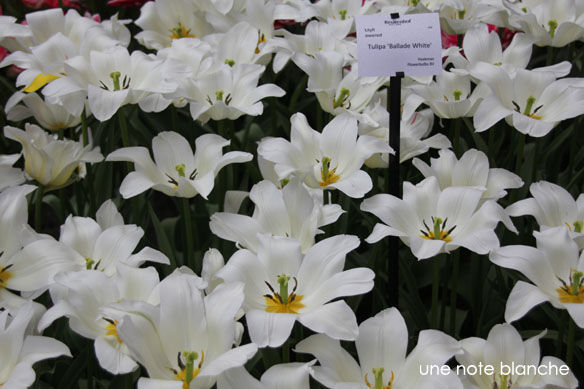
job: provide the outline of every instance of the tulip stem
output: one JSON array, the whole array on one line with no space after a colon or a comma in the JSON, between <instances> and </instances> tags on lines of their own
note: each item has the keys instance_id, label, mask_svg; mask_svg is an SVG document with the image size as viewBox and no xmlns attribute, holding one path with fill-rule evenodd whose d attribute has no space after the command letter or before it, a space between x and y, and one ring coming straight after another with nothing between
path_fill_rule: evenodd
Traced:
<instances>
[{"instance_id":1,"label":"tulip stem","mask_svg":"<svg viewBox=\"0 0 584 389\"><path fill-rule=\"evenodd\" d=\"M463 250L461 248L453 253L453 266L451 283L451 290L450 307L451 305L450 314L450 334L455 337L456 325L456 311L458 288L458 282L460 267L460 254L459 250Z\"/></svg>"},{"instance_id":2,"label":"tulip stem","mask_svg":"<svg viewBox=\"0 0 584 389\"><path fill-rule=\"evenodd\" d=\"M438 324L438 300L439 292L440 270L440 266L439 259L435 258L433 262L433 271L432 294L431 317L431 327L436 329Z\"/></svg>"},{"instance_id":3,"label":"tulip stem","mask_svg":"<svg viewBox=\"0 0 584 389\"><path fill-rule=\"evenodd\" d=\"M521 175L520 172L521 165L523 160L524 149L526 140L526 135L524 134L519 134L518 142L517 155L515 167L515 173Z\"/></svg>"},{"instance_id":4,"label":"tulip stem","mask_svg":"<svg viewBox=\"0 0 584 389\"><path fill-rule=\"evenodd\" d=\"M90 164L86 164L86 175L87 179L86 182L89 187L88 193L90 206L90 213L93 214L95 207L95 196L94 191L92 187L93 183L92 168ZM87 121L85 109L83 109L81 115L82 144L85 148L89 143L89 137L87 129Z\"/></svg>"},{"instance_id":5,"label":"tulip stem","mask_svg":"<svg viewBox=\"0 0 584 389\"><path fill-rule=\"evenodd\" d=\"M121 133L121 135L122 143L123 147L130 147L129 140L128 129L125 114L128 111L122 107L118 110L118 121Z\"/></svg>"},{"instance_id":6,"label":"tulip stem","mask_svg":"<svg viewBox=\"0 0 584 389\"><path fill-rule=\"evenodd\" d=\"M226 169L222 169L223 171L219 173L219 182L217 194L218 208L220 212L224 212L224 203L225 195L227 188L227 173ZM217 134L226 139L227 139L226 132L224 120L216 120L217 126Z\"/></svg>"},{"instance_id":7,"label":"tulip stem","mask_svg":"<svg viewBox=\"0 0 584 389\"><path fill-rule=\"evenodd\" d=\"M194 264L192 261L194 251L193 240L193 232L189 200L188 198L182 198L182 215L184 220L185 230L185 242L184 263L190 268L194 270Z\"/></svg>"},{"instance_id":8,"label":"tulip stem","mask_svg":"<svg viewBox=\"0 0 584 389\"><path fill-rule=\"evenodd\" d=\"M35 228L36 232L41 232L42 223L41 219L42 201L44 192L44 188L42 185L38 185L37 190L35 201Z\"/></svg>"},{"instance_id":9,"label":"tulip stem","mask_svg":"<svg viewBox=\"0 0 584 389\"><path fill-rule=\"evenodd\" d=\"M573 356L575 340L575 335L576 329L574 320L570 318L569 320L568 335L567 343L566 362L568 366L572 367L573 365Z\"/></svg>"}]
</instances>

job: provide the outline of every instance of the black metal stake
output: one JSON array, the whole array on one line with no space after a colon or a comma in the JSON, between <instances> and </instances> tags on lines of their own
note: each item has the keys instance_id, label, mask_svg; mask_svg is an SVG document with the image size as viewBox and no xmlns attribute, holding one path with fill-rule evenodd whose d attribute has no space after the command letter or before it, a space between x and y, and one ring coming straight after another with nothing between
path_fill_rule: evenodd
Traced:
<instances>
[{"instance_id":1,"label":"black metal stake","mask_svg":"<svg viewBox=\"0 0 584 389\"><path fill-rule=\"evenodd\" d=\"M396 154L389 156L388 166L389 172L388 189L388 193L399 198L402 198L402 190L400 182L400 135L401 109L401 80L404 76L404 72L397 72L395 76L390 76L390 83L387 92L387 109L389 113L389 144ZM388 265L388 277L389 295L388 302L390 306L397 308L399 300L399 237L389 236Z\"/></svg>"}]
</instances>

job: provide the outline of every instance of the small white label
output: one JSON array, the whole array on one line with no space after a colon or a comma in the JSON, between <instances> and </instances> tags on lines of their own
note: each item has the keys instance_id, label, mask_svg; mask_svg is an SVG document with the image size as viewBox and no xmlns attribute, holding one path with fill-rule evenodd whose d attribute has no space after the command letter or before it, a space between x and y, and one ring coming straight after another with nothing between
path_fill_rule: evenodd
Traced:
<instances>
[{"instance_id":1,"label":"small white label","mask_svg":"<svg viewBox=\"0 0 584 389\"><path fill-rule=\"evenodd\" d=\"M402 72L406 75L418 76L423 75L436 75L442 73L442 55L439 13L404 14L394 20L389 14L360 15L356 17L356 23L359 71L359 76L395 76L397 72Z\"/></svg>"}]
</instances>

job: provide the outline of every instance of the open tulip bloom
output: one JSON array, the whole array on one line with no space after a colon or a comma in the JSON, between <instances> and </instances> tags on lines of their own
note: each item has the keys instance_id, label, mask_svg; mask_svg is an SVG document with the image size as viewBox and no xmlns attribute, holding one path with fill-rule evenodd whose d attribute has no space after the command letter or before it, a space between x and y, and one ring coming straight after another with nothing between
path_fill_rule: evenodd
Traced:
<instances>
[{"instance_id":1,"label":"open tulip bloom","mask_svg":"<svg viewBox=\"0 0 584 389\"><path fill-rule=\"evenodd\" d=\"M541 359L539 341L545 334L546 330L524 341L518 331L511 324L498 324L491 329L486 340L476 337L467 338L459 341L463 352L455 356L461 367L457 370L464 384L464 388L481 389L503 388L508 389L516 387L528 389L550 388L575 389L578 385L577 381L572 372L568 370L569 374L559 373L558 367L565 365L563 361L555 357L546 356ZM522 374L515 374L504 371L505 367L514 365L523 366L529 369L536 368L536 373ZM493 374L470 374L472 366L477 366L481 363L485 366L491 366L495 369ZM540 365L548 366L547 370L539 369ZM541 375L539 371L547 371Z\"/></svg>"},{"instance_id":2,"label":"open tulip bloom","mask_svg":"<svg viewBox=\"0 0 584 389\"><path fill-rule=\"evenodd\" d=\"M340 297L363 294L372 289L374 274L369 268L356 268L343 271L346 254L359 246L359 238L348 235L338 235L321 241L309 249L305 255L301 254L300 243L292 239L258 234L259 245L257 255L248 250L238 250L216 275L228 282L242 281L245 285L244 292L245 296L244 307L250 339L260 347L279 347L289 338L296 320L313 331L326 334L337 339L352 340L358 335L355 314L343 300L328 302Z\"/></svg>"},{"instance_id":3,"label":"open tulip bloom","mask_svg":"<svg viewBox=\"0 0 584 389\"><path fill-rule=\"evenodd\" d=\"M574 321L579 327L584 328L584 255L580 255L578 245L570 238L567 227L557 227L533 233L536 239L537 248L522 245L506 246L493 251L490 255L490 260L497 265L519 271L533 283L518 281L513 288L507 301L505 312L505 321L510 322L518 320L527 314L533 307L544 302L549 301L556 309L566 309Z\"/></svg>"},{"instance_id":4,"label":"open tulip bloom","mask_svg":"<svg viewBox=\"0 0 584 389\"><path fill-rule=\"evenodd\" d=\"M135 360L146 368L149 378L141 378L138 383L139 389L157 389L161 388L184 389L210 389L220 374L229 369L243 366L257 351L256 344L248 344L233 348L236 338L236 324L235 317L243 302L243 283L220 284L213 292L206 296L202 295L200 279L194 275L180 271L176 271L160 283L160 303L158 307L143 305L142 312L137 304L134 314L123 316L117 325L117 332L121 340L126 344Z\"/></svg>"},{"instance_id":5,"label":"open tulip bloom","mask_svg":"<svg viewBox=\"0 0 584 389\"><path fill-rule=\"evenodd\" d=\"M397 236L411 248L413 254L419 259L430 258L442 252L448 253L461 246L480 254L487 254L493 249L499 247L499 241L494 231L499 222L503 222L508 229L517 232L503 208L492 200L481 203L483 190L472 187L451 187L441 190L437 179L432 175L415 186L408 182L404 183L403 200L388 194L378 194L362 202L361 209L374 214L382 220L384 224L378 223L371 234L366 240L370 243L376 242L387 236Z\"/></svg>"},{"instance_id":6,"label":"open tulip bloom","mask_svg":"<svg viewBox=\"0 0 584 389\"><path fill-rule=\"evenodd\" d=\"M255 203L255 209L252 217L230 213L218 212L211 216L210 227L214 234L224 239L236 242L238 246L256 252L258 246L257 233L269 233L279 236L293 237L301 243L302 251L306 252L314 243L315 235L322 232L317 228L335 222L343 211L338 204L321 205L311 195L298 178L293 178L280 190L272 182L265 180L255 185L250 192L250 199Z\"/></svg>"},{"instance_id":7,"label":"open tulip bloom","mask_svg":"<svg viewBox=\"0 0 584 389\"><path fill-rule=\"evenodd\" d=\"M248 153L235 151L223 154L221 149L231 143L220 136L212 134L205 134L196 139L196 150L194 154L188 141L180 134L171 131L160 133L153 138L152 145L154 161L145 147L132 147L120 148L107 156L106 161L129 161L134 163L135 171L128 174L124 179L120 187L120 192L124 198L129 198L137 195L151 188L162 192L166 195L189 198L199 194L206 199L213 188L215 177L222 168L228 164L246 162L252 160L252 155Z\"/></svg>"},{"instance_id":8,"label":"open tulip bloom","mask_svg":"<svg viewBox=\"0 0 584 389\"><path fill-rule=\"evenodd\" d=\"M314 355L321 364L312 368L312 376L327 388L368 389L409 389L413 388L426 389L462 389L462 385L455 374L422 375L421 373L427 365L443 365L454 355L460 353L460 347L455 339L437 330L424 330L420 332L416 347L406 356L408 345L408 330L401 314L396 308L389 308L366 320L359 327L359 333L356 339L356 345L359 363L341 346L339 341L322 334L313 335L296 344L295 351Z\"/></svg>"},{"instance_id":9,"label":"open tulip bloom","mask_svg":"<svg viewBox=\"0 0 584 389\"><path fill-rule=\"evenodd\" d=\"M7 311L0 312L0 358L0 387L15 389L25 389L32 385L36 378L32 365L39 361L64 355L71 357L71 353L66 345L52 338L41 336L35 336L27 334L30 321L33 319L33 303L26 303L10 319Z\"/></svg>"},{"instance_id":10,"label":"open tulip bloom","mask_svg":"<svg viewBox=\"0 0 584 389\"><path fill-rule=\"evenodd\" d=\"M275 169L280 179L289 178L291 174L305 175L304 182L309 186L315 188L331 188L338 189L350 197L357 198L363 197L372 187L372 181L368 174L360 169L366 160L376 153L386 153L393 152L387 143L370 136L358 136L357 120L347 114L337 116L325 126L322 133L313 130L302 113L296 113L291 118L292 129L290 142L282 138L263 138L258 147L258 153L264 158L275 163Z\"/></svg>"}]
</instances>

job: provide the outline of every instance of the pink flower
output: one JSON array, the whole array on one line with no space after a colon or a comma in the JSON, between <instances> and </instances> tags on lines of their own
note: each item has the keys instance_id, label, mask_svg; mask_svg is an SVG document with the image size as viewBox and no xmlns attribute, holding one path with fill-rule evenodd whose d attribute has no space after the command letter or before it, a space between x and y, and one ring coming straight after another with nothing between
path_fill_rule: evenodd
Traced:
<instances>
[{"instance_id":1,"label":"pink flower","mask_svg":"<svg viewBox=\"0 0 584 389\"><path fill-rule=\"evenodd\" d=\"M29 8L34 9L39 9L44 7L51 8L58 8L61 6L58 0L21 0L24 5ZM78 9L82 9L83 7L81 3L77 0L62 0L62 7L70 7Z\"/></svg>"},{"instance_id":2,"label":"pink flower","mask_svg":"<svg viewBox=\"0 0 584 389\"><path fill-rule=\"evenodd\" d=\"M145 2L152 1L150 0L109 0L107 4L111 6L120 6L128 8L135 7L141 7Z\"/></svg>"}]
</instances>

